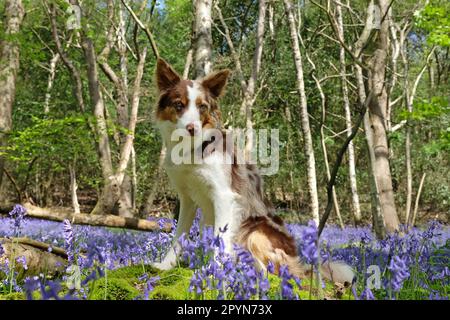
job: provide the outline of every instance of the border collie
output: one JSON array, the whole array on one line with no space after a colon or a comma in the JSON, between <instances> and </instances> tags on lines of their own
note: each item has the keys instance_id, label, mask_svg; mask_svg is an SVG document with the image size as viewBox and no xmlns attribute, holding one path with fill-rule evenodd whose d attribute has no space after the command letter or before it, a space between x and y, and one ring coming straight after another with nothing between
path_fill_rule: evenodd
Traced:
<instances>
[{"instance_id":1,"label":"border collie","mask_svg":"<svg viewBox=\"0 0 450 320\"><path fill-rule=\"evenodd\" d=\"M180 211L174 244L165 258L154 266L160 269L170 269L175 265L180 248L177 239L184 233L188 233L194 219L197 207L201 207L203 215L200 226L212 225L216 234L225 229L223 237L226 252L232 253L234 242L250 251L260 267L265 268L271 261L277 271L281 265L287 265L291 274L304 279L311 267L300 261L294 239L287 231L281 218L276 216L273 208L264 195L262 179L255 165L237 163L234 148L221 148L229 143L229 137L221 127L221 116L218 100L223 93L230 71L224 70L211 73L200 79L194 80L182 79L173 68L162 59L157 59L156 78L160 95L156 110L156 125L160 131L167 150L164 166L172 186L179 195ZM350 266L339 262L328 262L320 266L321 275L337 283L351 283L354 276ZM178 163L172 156L177 153L180 142L173 137L176 131L193 141L187 151L199 151L201 155L201 162ZM223 134L216 136L212 132L218 132Z\"/></svg>"}]
</instances>

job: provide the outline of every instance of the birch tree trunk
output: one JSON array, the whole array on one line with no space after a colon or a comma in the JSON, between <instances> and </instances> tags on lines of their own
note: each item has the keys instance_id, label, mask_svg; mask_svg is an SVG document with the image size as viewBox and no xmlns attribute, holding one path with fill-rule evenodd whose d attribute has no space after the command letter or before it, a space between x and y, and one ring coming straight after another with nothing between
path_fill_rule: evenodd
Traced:
<instances>
[{"instance_id":1,"label":"birch tree trunk","mask_svg":"<svg viewBox=\"0 0 450 320\"><path fill-rule=\"evenodd\" d=\"M405 224L408 225L411 210L412 202L412 178L411 155L411 129L408 124L406 128L405 147L405 163L406 167L407 189L407 193L405 215ZM409 65L406 56L406 47L408 43L404 42L401 49L401 53L402 59L404 66L404 92L406 108L409 113L413 112L412 111L412 106L410 97L409 86Z\"/></svg>"},{"instance_id":2,"label":"birch tree trunk","mask_svg":"<svg viewBox=\"0 0 450 320\"><path fill-rule=\"evenodd\" d=\"M390 233L399 230L399 221L396 209L389 160L389 150L387 138L386 121L385 122L388 102L385 80L385 76L387 64L389 21L386 14L388 7L388 1L384 0L377 0L380 10L382 19L376 44L376 49L370 61L369 74L369 88L374 92L374 97L369 104L369 116L370 128L366 128L371 131L373 138L373 144L372 146L375 158L371 164L373 169L379 193L379 199L383 216L385 221L386 231Z\"/></svg>"},{"instance_id":3,"label":"birch tree trunk","mask_svg":"<svg viewBox=\"0 0 450 320\"><path fill-rule=\"evenodd\" d=\"M246 133L245 156L245 160L250 160L251 152L253 149L253 144L254 140L253 131L252 108L255 102L257 94L256 89L261 66L265 28L265 20L268 3L266 0L260 0L258 8L258 16L255 49L253 55L251 74L246 82L239 55L235 48L234 44L231 38L231 34L220 9L218 1L215 4L215 10L217 11L218 17L224 30L223 34L231 51L231 55L235 64L236 73L240 82L243 98L240 108L240 114L245 119Z\"/></svg>"},{"instance_id":4,"label":"birch tree trunk","mask_svg":"<svg viewBox=\"0 0 450 320\"><path fill-rule=\"evenodd\" d=\"M47 88L45 96L44 105L44 114L48 114L50 110L49 104L50 105L51 92L53 85L56 73L56 66L60 59L60 55L57 53L53 53L52 59L50 60L49 69L49 74L47 84Z\"/></svg>"},{"instance_id":5,"label":"birch tree trunk","mask_svg":"<svg viewBox=\"0 0 450 320\"><path fill-rule=\"evenodd\" d=\"M5 4L4 21L4 35L3 39L0 43L0 149L7 146L8 135L12 128L12 108L14 103L16 87L16 79L19 68L19 43L15 36L19 33L21 24L24 16L24 8L21 0L6 0ZM3 189L2 190L3 173L5 165L5 158L0 155L0 195ZM1 194L0 199L5 200L5 196Z\"/></svg>"},{"instance_id":6,"label":"birch tree trunk","mask_svg":"<svg viewBox=\"0 0 450 320\"><path fill-rule=\"evenodd\" d=\"M193 37L194 43L194 78L199 78L204 76L212 70L212 36L211 29L212 19L211 14L212 4L212 0L194 0L194 9L195 13L194 22L194 33Z\"/></svg>"},{"instance_id":7,"label":"birch tree trunk","mask_svg":"<svg viewBox=\"0 0 450 320\"><path fill-rule=\"evenodd\" d=\"M348 146L348 155L349 177L352 199L352 206L355 225L358 225L361 221L361 214L359 198L357 187L355 159L355 155L353 141L351 141ZM342 96L346 122L347 136L351 135L352 127L351 113L350 106L346 73L346 65L345 50L342 46L340 49L340 65ZM344 40L344 29L342 11L340 4L336 4L337 19L339 36Z\"/></svg>"},{"instance_id":8,"label":"birch tree trunk","mask_svg":"<svg viewBox=\"0 0 450 320\"><path fill-rule=\"evenodd\" d=\"M361 106L365 103L367 95L366 93L365 78L364 74L363 74L361 53L364 47L366 46L370 36L374 19L373 0L371 0L368 5L364 28L354 46L353 51L353 55L357 60L354 65L356 81L357 81L358 99ZM376 236L380 239L385 237L385 226L381 208L378 185L372 165L370 165L370 175L371 205L373 226ZM375 163L374 140L368 112L366 112L363 120L369 158L371 164Z\"/></svg>"},{"instance_id":9,"label":"birch tree trunk","mask_svg":"<svg viewBox=\"0 0 450 320\"><path fill-rule=\"evenodd\" d=\"M89 89L89 93L96 121L95 125L97 137L97 142L98 152L104 185L99 196L97 203L91 214L104 214L108 212L112 212L119 195L119 187L114 177L111 155L110 146L105 117L105 106L99 84L96 56L95 50L91 39L84 35L82 41L82 45L87 65L87 70Z\"/></svg>"},{"instance_id":10,"label":"birch tree trunk","mask_svg":"<svg viewBox=\"0 0 450 320\"><path fill-rule=\"evenodd\" d=\"M256 36L256 43L253 58L252 73L247 83L243 101L241 107L241 112L245 112L246 134L245 158L250 160L250 155L253 148L253 143L255 138L253 135L253 130L252 107L256 99L255 89L261 65L263 47L265 24L265 20L267 5L267 0L259 0L258 17Z\"/></svg>"},{"instance_id":11,"label":"birch tree trunk","mask_svg":"<svg viewBox=\"0 0 450 320\"><path fill-rule=\"evenodd\" d=\"M72 204L73 209L75 214L79 214L80 212L80 208L77 195L77 191L78 187L76 179L75 162L76 164L75 160L73 164L69 164L70 182L70 188Z\"/></svg>"},{"instance_id":12,"label":"birch tree trunk","mask_svg":"<svg viewBox=\"0 0 450 320\"><path fill-rule=\"evenodd\" d=\"M308 190L310 198L310 208L312 216L317 225L319 224L319 207L317 190L317 186L315 166L315 160L308 114L307 106L307 102L304 84L303 74L302 59L298 38L296 24L294 17L292 4L290 0L284 0L285 11L288 19L291 43L293 51L293 56L296 70L297 86L300 98L300 110L302 129L305 147L304 149L307 160Z\"/></svg>"}]
</instances>

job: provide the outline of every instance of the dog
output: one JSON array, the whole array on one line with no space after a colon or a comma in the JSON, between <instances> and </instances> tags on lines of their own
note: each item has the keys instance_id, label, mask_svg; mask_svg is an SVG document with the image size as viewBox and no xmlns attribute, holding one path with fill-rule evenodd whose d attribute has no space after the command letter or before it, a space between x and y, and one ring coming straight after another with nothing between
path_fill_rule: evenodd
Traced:
<instances>
[{"instance_id":1,"label":"dog","mask_svg":"<svg viewBox=\"0 0 450 320\"><path fill-rule=\"evenodd\" d=\"M173 246L162 261L153 265L158 268L165 270L172 268L176 263L180 249L177 240L183 233L188 233L194 219L197 207L202 208L201 226L208 225L214 226L215 235L226 229L222 234L226 253L233 253L233 242L248 250L253 256L260 268L265 269L270 261L277 271L282 264L289 268L290 273L300 278L305 278L311 268L300 261L294 239L287 231L281 218L275 215L275 210L264 195L262 178L256 166L252 164L238 162L233 148L219 148L227 145L231 140L221 126L221 116L218 100L222 95L230 74L230 70L222 70L208 74L203 78L194 80L182 79L172 67L162 59L157 59L156 82L160 93L155 114L155 121L167 150L164 166L172 186L178 194L180 202L180 212ZM202 163L176 163L172 156L180 145L179 140L173 138L175 132L198 141L187 146L187 151L200 151ZM339 283L352 282L354 276L350 266L337 262L329 262L320 268L324 277ZM212 132L221 133L215 136Z\"/></svg>"}]
</instances>

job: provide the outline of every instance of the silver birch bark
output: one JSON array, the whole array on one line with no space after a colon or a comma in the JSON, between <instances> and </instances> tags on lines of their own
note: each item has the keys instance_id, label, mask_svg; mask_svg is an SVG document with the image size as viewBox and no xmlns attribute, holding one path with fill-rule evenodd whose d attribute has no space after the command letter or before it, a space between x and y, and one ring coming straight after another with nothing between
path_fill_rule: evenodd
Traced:
<instances>
[{"instance_id":1,"label":"silver birch bark","mask_svg":"<svg viewBox=\"0 0 450 320\"><path fill-rule=\"evenodd\" d=\"M245 156L245 160L250 160L251 152L253 149L253 144L254 140L253 131L252 108L255 102L257 94L256 89L261 66L264 40L265 26L265 20L268 3L266 0L260 0L258 8L258 16L256 36L255 50L253 54L253 58L251 74L246 82L239 55L232 41L230 32L220 9L218 2L215 3L215 8L222 26L224 29L224 33L222 33L226 40L231 52L231 55L235 64L236 73L241 85L241 89L243 93L243 99L240 108L240 114L245 118L246 133Z\"/></svg>"},{"instance_id":2,"label":"silver birch bark","mask_svg":"<svg viewBox=\"0 0 450 320\"><path fill-rule=\"evenodd\" d=\"M194 34L193 38L194 42L194 78L200 78L212 71L212 38L211 29L212 19L211 14L212 4L212 0L194 0L194 8L195 12L194 25Z\"/></svg>"},{"instance_id":3,"label":"silver birch bark","mask_svg":"<svg viewBox=\"0 0 450 320\"><path fill-rule=\"evenodd\" d=\"M70 182L70 188L72 205L75 214L79 214L80 212L80 208L77 195L77 191L78 187L76 177L75 165L75 161L74 160L73 164L69 164Z\"/></svg>"},{"instance_id":4,"label":"silver birch bark","mask_svg":"<svg viewBox=\"0 0 450 320\"><path fill-rule=\"evenodd\" d=\"M385 0L377 0L381 13L381 17L385 17L381 22L375 51L369 62L369 88L374 92L374 97L369 104L369 112L370 130L373 136L373 149L375 156L372 166L374 173L379 193L379 198L387 232L391 233L399 230L399 221L396 209L391 174L389 158L389 149L387 140L386 121L386 116L388 100L385 82L385 77L387 62L389 20L385 14L388 9L388 2Z\"/></svg>"},{"instance_id":5,"label":"silver birch bark","mask_svg":"<svg viewBox=\"0 0 450 320\"><path fill-rule=\"evenodd\" d=\"M60 55L57 53L53 53L52 59L50 60L49 69L49 74L47 84L47 88L45 96L44 105L44 114L48 114L50 110L49 103L50 105L51 92L53 85L56 73L56 68L57 64L60 59Z\"/></svg>"},{"instance_id":6,"label":"silver birch bark","mask_svg":"<svg viewBox=\"0 0 450 320\"><path fill-rule=\"evenodd\" d=\"M307 160L308 190L310 198L310 206L311 214L315 222L319 225L319 207L317 190L317 186L314 151L313 147L307 107L307 101L305 91L303 74L302 59L298 38L296 24L294 17L292 4L290 0L284 0L285 11L288 18L291 44L292 45L294 62L296 70L297 89L300 97L300 110L302 129L305 147L305 153Z\"/></svg>"},{"instance_id":7,"label":"silver birch bark","mask_svg":"<svg viewBox=\"0 0 450 320\"><path fill-rule=\"evenodd\" d=\"M352 199L352 205L354 220L355 224L359 224L361 220L361 214L359 198L357 187L355 156L353 141L351 141L348 146L348 155L349 177ZM340 66L342 94L346 122L347 136L351 135L352 125L351 114L348 90L346 74L346 66L345 49L341 47L340 50ZM337 3L336 7L339 36L344 40L344 26L341 5Z\"/></svg>"}]
</instances>

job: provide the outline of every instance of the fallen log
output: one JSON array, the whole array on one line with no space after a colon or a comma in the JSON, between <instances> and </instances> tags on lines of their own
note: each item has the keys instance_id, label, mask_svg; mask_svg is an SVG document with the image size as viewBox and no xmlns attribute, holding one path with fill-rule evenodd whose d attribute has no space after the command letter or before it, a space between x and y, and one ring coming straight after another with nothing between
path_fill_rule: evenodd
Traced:
<instances>
[{"instance_id":1,"label":"fallen log","mask_svg":"<svg viewBox=\"0 0 450 320\"><path fill-rule=\"evenodd\" d=\"M42 208L29 204L31 203L26 203L22 206L27 210L27 215L28 217L61 222L67 219L73 224L108 227L132 229L142 231L159 231L169 232L172 228L172 224L166 222L161 229L157 221L151 221L142 219L122 217L114 215L94 215L82 213L76 214L63 209L61 210L58 209ZM7 213L11 208L8 209L2 208L2 213Z\"/></svg>"},{"instance_id":2,"label":"fallen log","mask_svg":"<svg viewBox=\"0 0 450 320\"><path fill-rule=\"evenodd\" d=\"M65 259L67 259L68 256L65 250L61 248L42 242L34 240L29 238L23 237L19 237L10 239L17 243L28 245L38 249L53 253L54 254L59 256ZM51 251L48 250L50 249Z\"/></svg>"},{"instance_id":3,"label":"fallen log","mask_svg":"<svg viewBox=\"0 0 450 320\"><path fill-rule=\"evenodd\" d=\"M14 264L14 268L19 274L19 278L29 275L38 275L41 273L51 276L63 273L67 265L67 259L62 257L63 252L66 258L68 256L63 249L52 247L52 252L48 252L48 248L50 245L30 239L24 238L0 238L0 244L3 250L3 255L0 255L0 263L4 263L6 259L11 260L11 258L15 260L20 257L24 257L26 262L26 270L21 263L15 262Z\"/></svg>"}]
</instances>

